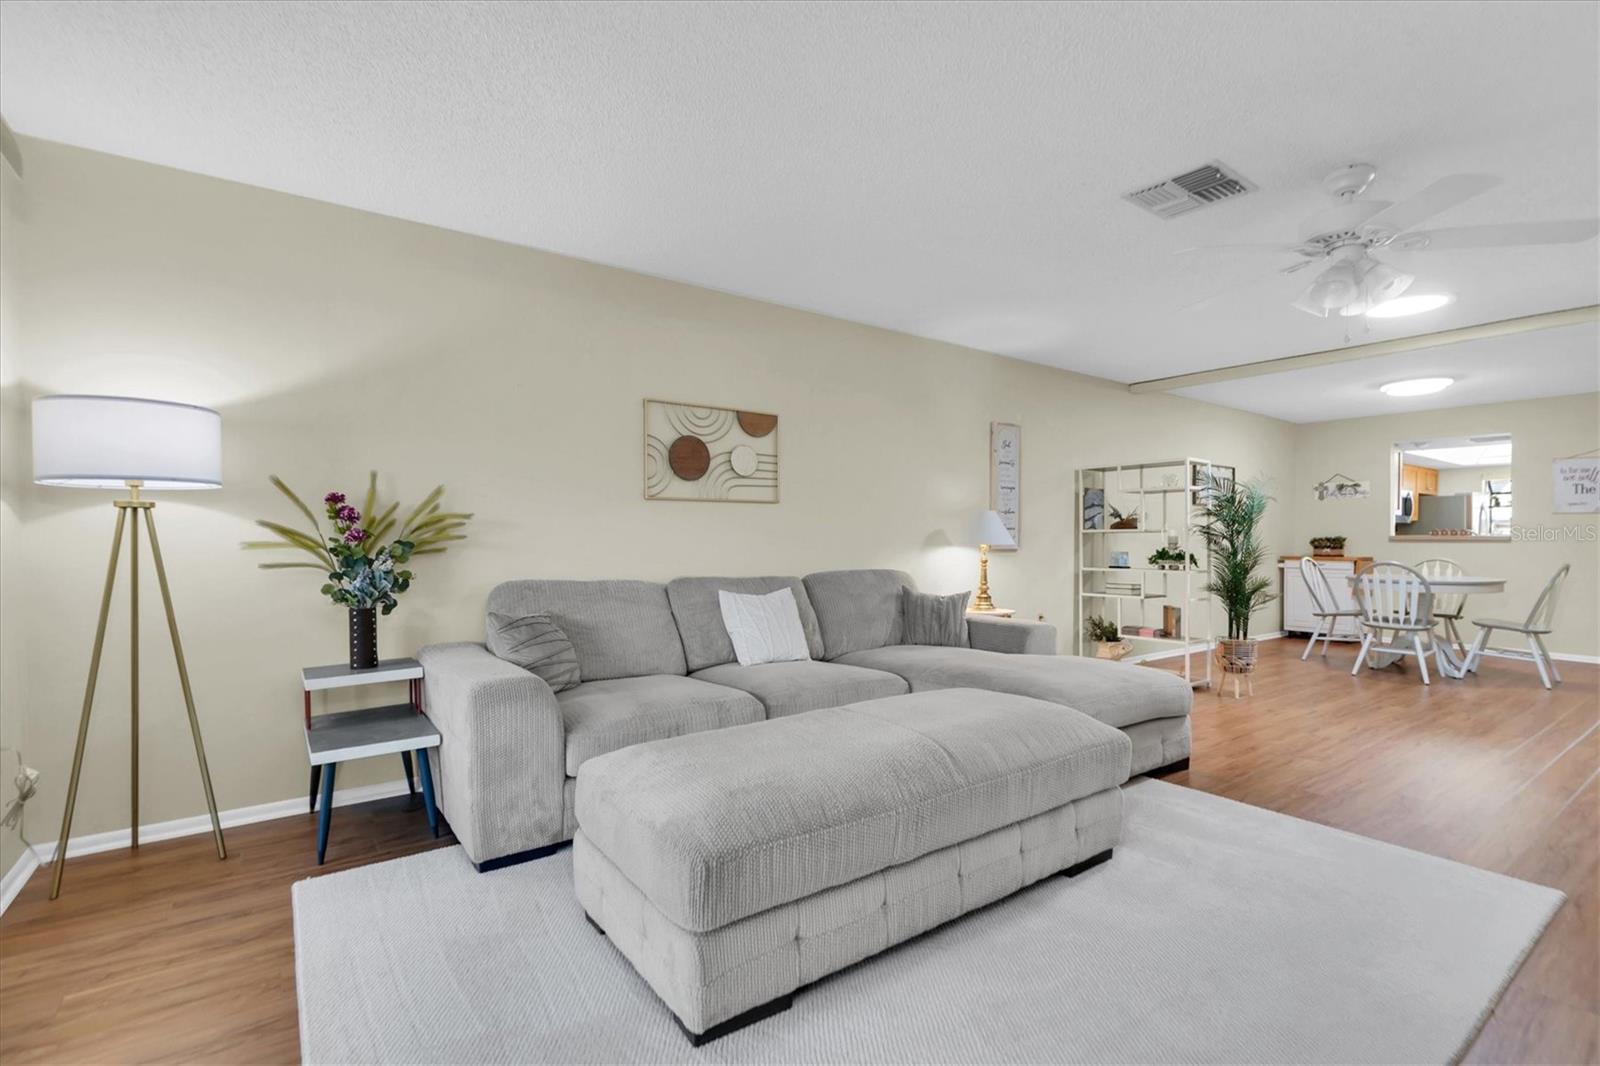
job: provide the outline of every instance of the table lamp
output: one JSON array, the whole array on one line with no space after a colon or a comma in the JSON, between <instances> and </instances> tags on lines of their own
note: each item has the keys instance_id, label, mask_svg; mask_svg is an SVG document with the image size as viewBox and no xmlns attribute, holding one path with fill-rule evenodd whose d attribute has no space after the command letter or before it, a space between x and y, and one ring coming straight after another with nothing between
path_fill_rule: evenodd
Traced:
<instances>
[{"instance_id":1,"label":"table lamp","mask_svg":"<svg viewBox=\"0 0 1600 1066\"><path fill-rule=\"evenodd\" d=\"M155 400L113 396L57 395L36 398L32 405L32 436L35 483L44 485L94 489L127 489L128 498L113 501L117 516L93 646L64 813L54 859L50 899L59 894L121 546L126 529L129 541L130 579L131 847L138 848L139 812L139 527L142 514L163 602L219 859L227 856L153 514L155 502L141 498L141 490L213 489L221 486L221 434L219 413L208 408Z\"/></svg>"},{"instance_id":2,"label":"table lamp","mask_svg":"<svg viewBox=\"0 0 1600 1066\"><path fill-rule=\"evenodd\" d=\"M990 547L1015 548L1016 542L996 511L986 510L979 513L974 521L968 540L978 545L980 556L980 575L978 587L971 609L977 612L991 612L996 609L989 592L987 577L988 551Z\"/></svg>"}]
</instances>

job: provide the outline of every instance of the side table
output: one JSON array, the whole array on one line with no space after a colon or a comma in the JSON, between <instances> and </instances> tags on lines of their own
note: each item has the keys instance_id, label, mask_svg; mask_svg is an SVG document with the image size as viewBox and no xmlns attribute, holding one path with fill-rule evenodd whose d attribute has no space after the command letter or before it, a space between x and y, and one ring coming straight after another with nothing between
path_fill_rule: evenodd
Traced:
<instances>
[{"instance_id":1,"label":"side table","mask_svg":"<svg viewBox=\"0 0 1600 1066\"><path fill-rule=\"evenodd\" d=\"M428 826L437 838L438 822L428 750L440 746L441 735L421 711L423 667L413 658L382 660L376 668L355 671L345 664L302 668L306 747L311 770L310 806L315 811L319 786L321 794L317 841L317 864L324 864L337 764L349 760L399 753L402 757L409 791L415 792L411 760L414 752L421 781ZM312 692L385 683L409 681L410 702L316 716L311 715Z\"/></svg>"}]
</instances>

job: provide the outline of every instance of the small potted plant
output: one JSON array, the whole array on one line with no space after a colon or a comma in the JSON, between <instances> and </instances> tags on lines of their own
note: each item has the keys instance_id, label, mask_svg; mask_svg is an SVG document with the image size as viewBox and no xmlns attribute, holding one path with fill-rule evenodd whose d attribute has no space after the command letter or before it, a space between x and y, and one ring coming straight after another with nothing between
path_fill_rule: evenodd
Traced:
<instances>
[{"instance_id":1,"label":"small potted plant","mask_svg":"<svg viewBox=\"0 0 1600 1066\"><path fill-rule=\"evenodd\" d=\"M1342 556L1346 540L1345 536L1322 536L1311 538L1310 543L1313 549L1313 556Z\"/></svg>"},{"instance_id":2,"label":"small potted plant","mask_svg":"<svg viewBox=\"0 0 1600 1066\"><path fill-rule=\"evenodd\" d=\"M1115 530L1131 530L1140 528L1138 514L1125 514L1115 507L1107 504L1106 509L1109 513L1112 520L1108 528Z\"/></svg>"},{"instance_id":3,"label":"small potted plant","mask_svg":"<svg viewBox=\"0 0 1600 1066\"><path fill-rule=\"evenodd\" d=\"M1274 599L1269 578L1257 572L1266 560L1267 550L1259 531L1270 498L1258 481L1244 483L1208 477L1202 490L1199 508L1200 530L1209 552L1211 575L1205 589L1222 602L1227 617L1228 637L1218 641L1217 655L1226 673L1238 675L1252 673L1256 662L1257 642L1248 636L1252 613Z\"/></svg>"},{"instance_id":4,"label":"small potted plant","mask_svg":"<svg viewBox=\"0 0 1600 1066\"><path fill-rule=\"evenodd\" d=\"M396 597L409 589L414 574L404 566L415 556L445 552L449 542L466 539L462 531L472 514L442 511L440 501L445 488L439 485L401 521L397 516L398 502L378 510L375 471L371 473L363 507L356 509L342 492L332 491L323 496L324 517L333 529L330 534L316 515L282 480L273 475L269 481L293 503L309 523L309 532L263 519L257 522L279 539L244 543L246 549L294 549L310 555L314 561L260 563L262 569L310 568L326 575L320 591L336 605L347 607L351 669L370 669L377 666L376 613L387 615L398 605ZM392 532L396 539L382 543Z\"/></svg>"},{"instance_id":5,"label":"small potted plant","mask_svg":"<svg viewBox=\"0 0 1600 1066\"><path fill-rule=\"evenodd\" d=\"M1086 620L1086 630L1088 638L1094 644L1096 657L1112 660L1119 660L1131 651L1131 645L1122 639L1117 627L1114 623L1100 616L1092 616Z\"/></svg>"},{"instance_id":6,"label":"small potted plant","mask_svg":"<svg viewBox=\"0 0 1600 1066\"><path fill-rule=\"evenodd\" d=\"M1181 548L1171 547L1160 547L1148 557L1148 564L1160 570L1183 570L1189 567L1198 567L1198 561L1193 553L1184 553Z\"/></svg>"}]
</instances>

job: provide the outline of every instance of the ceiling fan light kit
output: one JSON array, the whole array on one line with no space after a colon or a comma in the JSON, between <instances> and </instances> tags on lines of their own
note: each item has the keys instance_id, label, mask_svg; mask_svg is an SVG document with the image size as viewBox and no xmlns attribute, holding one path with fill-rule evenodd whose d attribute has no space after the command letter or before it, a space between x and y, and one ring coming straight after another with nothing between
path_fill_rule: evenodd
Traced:
<instances>
[{"instance_id":1,"label":"ceiling fan light kit","mask_svg":"<svg viewBox=\"0 0 1600 1066\"><path fill-rule=\"evenodd\" d=\"M1391 397L1412 397L1430 395L1444 390L1454 384L1455 379L1448 377L1432 377L1428 378L1409 379L1386 383L1380 386L1380 391Z\"/></svg>"},{"instance_id":2,"label":"ceiling fan light kit","mask_svg":"<svg viewBox=\"0 0 1600 1066\"><path fill-rule=\"evenodd\" d=\"M1454 227L1429 231L1416 229L1427 220L1500 184L1498 178L1484 174L1455 174L1440 179L1398 204L1363 197L1377 176L1377 168L1368 163L1354 163L1335 169L1321 183L1335 203L1316 212L1301 225L1297 243L1284 245L1230 245L1184 250L1185 254L1200 251L1260 251L1301 256L1300 260L1277 271L1286 275L1320 264L1325 268L1290 305L1316 317L1369 315L1376 318L1399 317L1441 307L1453 298L1430 296L1383 311L1406 292L1416 276L1376 259L1371 253L1391 247L1412 253L1582 242L1600 235L1600 220L1590 219ZM1190 306L1205 306L1213 297Z\"/></svg>"},{"instance_id":3,"label":"ceiling fan light kit","mask_svg":"<svg viewBox=\"0 0 1600 1066\"><path fill-rule=\"evenodd\" d=\"M1452 294L1408 294L1387 301L1366 311L1367 317L1380 319L1404 317L1423 313L1434 310L1452 303L1454 298Z\"/></svg>"}]
</instances>

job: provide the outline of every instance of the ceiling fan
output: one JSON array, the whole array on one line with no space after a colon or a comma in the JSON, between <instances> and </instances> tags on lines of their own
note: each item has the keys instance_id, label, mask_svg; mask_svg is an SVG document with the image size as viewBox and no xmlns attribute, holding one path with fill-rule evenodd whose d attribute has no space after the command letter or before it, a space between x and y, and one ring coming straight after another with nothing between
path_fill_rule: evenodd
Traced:
<instances>
[{"instance_id":1,"label":"ceiling fan","mask_svg":"<svg viewBox=\"0 0 1600 1066\"><path fill-rule=\"evenodd\" d=\"M1288 276L1314 266L1324 267L1291 305L1317 317L1362 315L1406 292L1416 277L1376 258L1372 252L1385 249L1413 252L1572 243L1593 239L1600 231L1600 220L1585 219L1469 226L1424 230L1416 228L1430 218L1499 184L1499 178L1478 173L1445 176L1399 204L1362 197L1378 173L1371 164L1357 163L1335 169L1321 184L1335 202L1302 223L1298 242L1290 244L1249 244L1208 246L1183 250L1176 254L1240 251L1299 255L1301 260L1274 272ZM1190 307L1209 303L1214 296Z\"/></svg>"}]
</instances>

